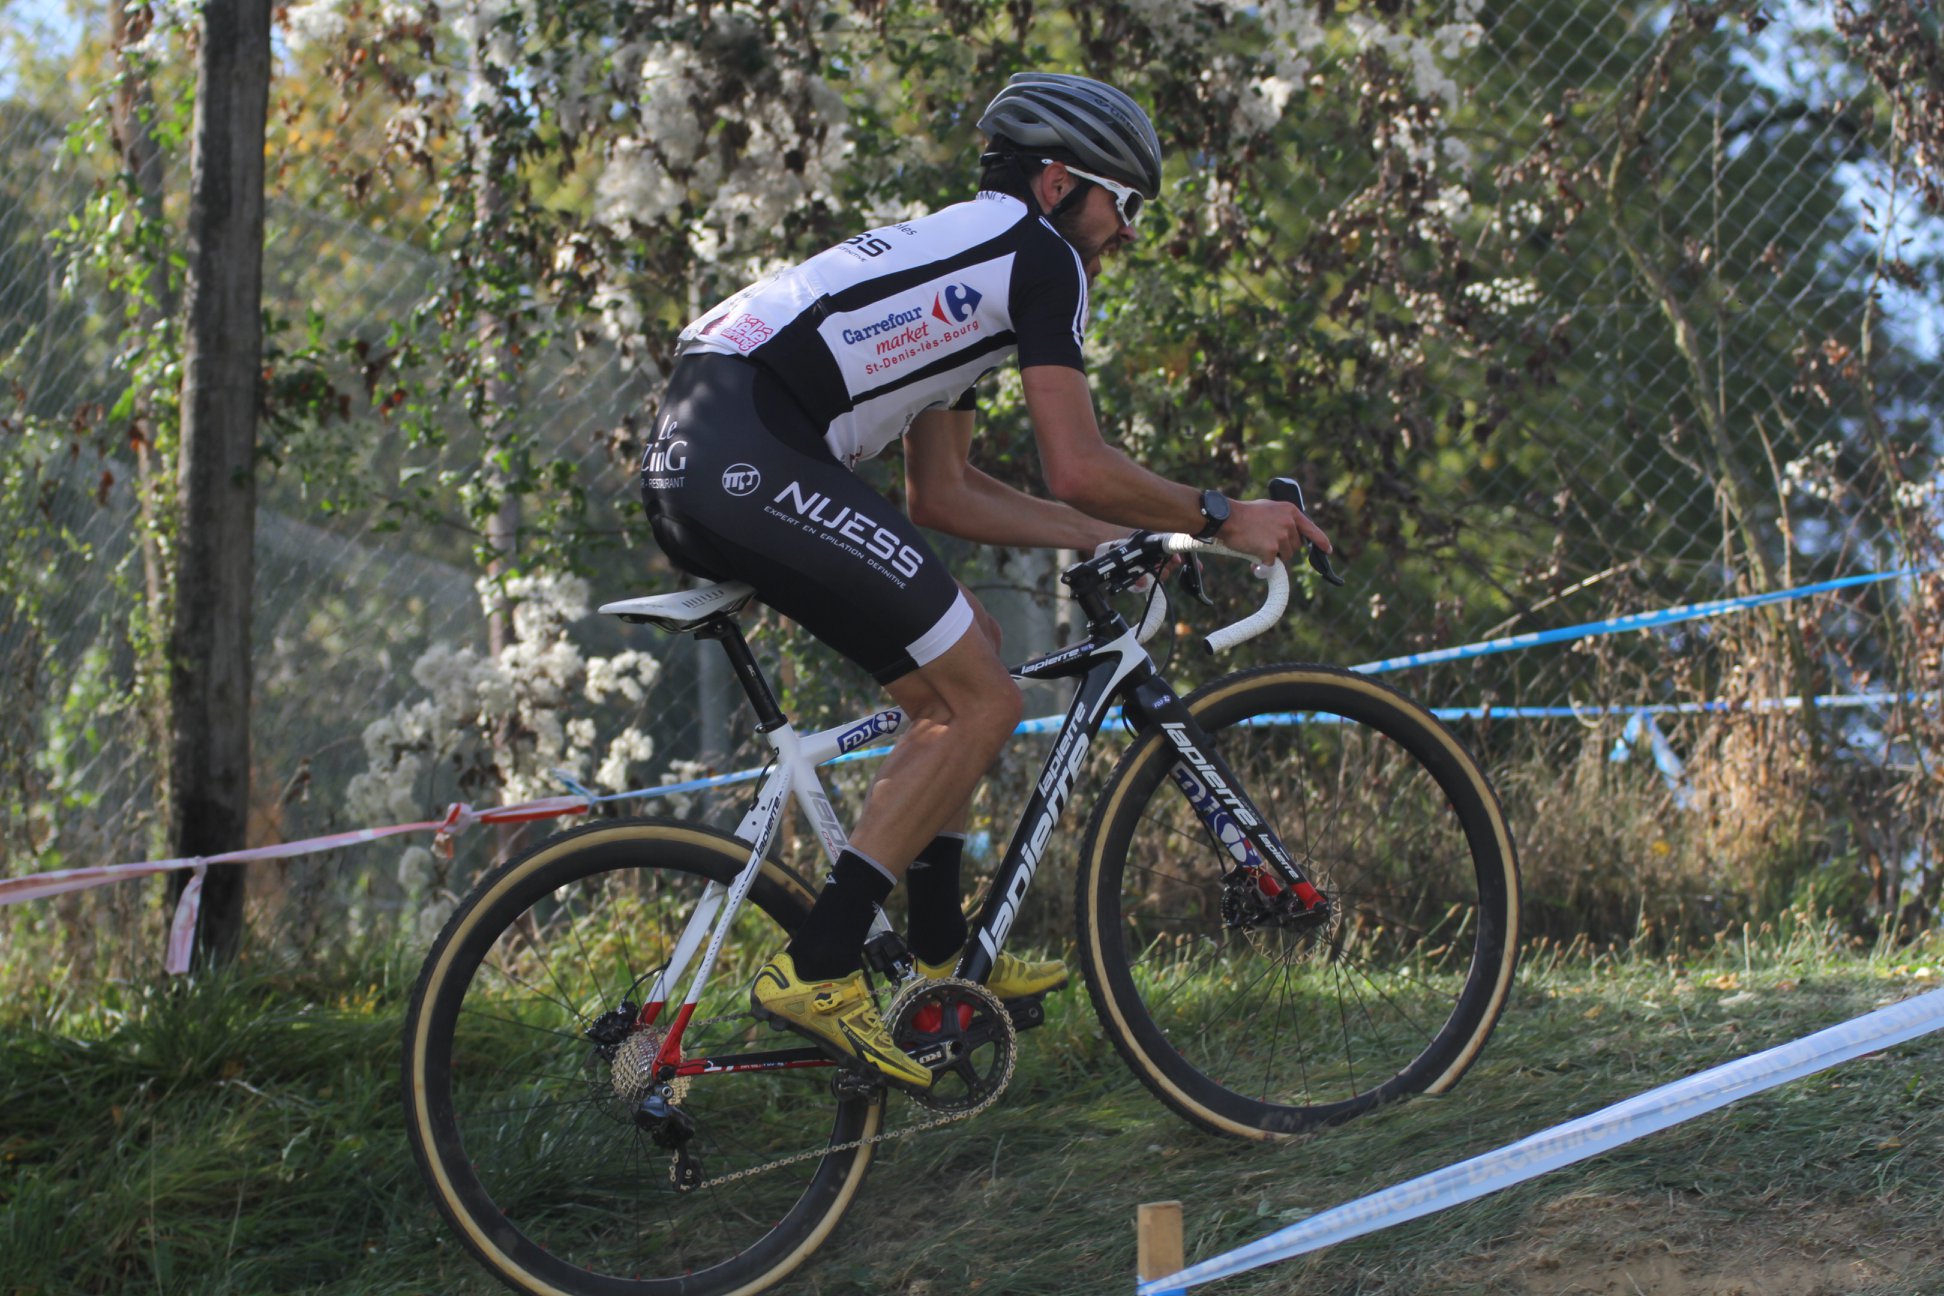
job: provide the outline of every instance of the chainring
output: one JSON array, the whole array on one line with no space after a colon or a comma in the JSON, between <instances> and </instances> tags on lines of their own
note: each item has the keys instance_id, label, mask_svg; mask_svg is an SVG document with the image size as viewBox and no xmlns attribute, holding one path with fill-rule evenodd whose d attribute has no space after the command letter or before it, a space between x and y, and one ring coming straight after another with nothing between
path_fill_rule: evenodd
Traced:
<instances>
[{"instance_id":1,"label":"chainring","mask_svg":"<svg viewBox=\"0 0 1944 1296\"><path fill-rule=\"evenodd\" d=\"M972 1112L992 1102L1010 1081L1017 1055L1017 1034L1006 1006L981 984L956 978L912 981L895 996L885 1016L891 1035L902 1050L933 1070L934 1081L927 1093L910 1095L921 1106L942 1113Z\"/></svg>"}]
</instances>

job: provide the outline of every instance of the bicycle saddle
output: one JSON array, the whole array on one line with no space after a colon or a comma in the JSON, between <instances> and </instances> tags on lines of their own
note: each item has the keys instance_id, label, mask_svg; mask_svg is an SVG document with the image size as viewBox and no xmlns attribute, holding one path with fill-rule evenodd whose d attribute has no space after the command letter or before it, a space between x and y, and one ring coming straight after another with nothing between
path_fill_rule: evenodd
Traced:
<instances>
[{"instance_id":1,"label":"bicycle saddle","mask_svg":"<svg viewBox=\"0 0 1944 1296\"><path fill-rule=\"evenodd\" d=\"M643 597L612 602L600 606L599 613L618 616L631 623L649 623L669 632L685 632L694 629L715 618L730 615L739 610L753 595L753 588L743 582L701 583L694 589L668 594Z\"/></svg>"}]
</instances>

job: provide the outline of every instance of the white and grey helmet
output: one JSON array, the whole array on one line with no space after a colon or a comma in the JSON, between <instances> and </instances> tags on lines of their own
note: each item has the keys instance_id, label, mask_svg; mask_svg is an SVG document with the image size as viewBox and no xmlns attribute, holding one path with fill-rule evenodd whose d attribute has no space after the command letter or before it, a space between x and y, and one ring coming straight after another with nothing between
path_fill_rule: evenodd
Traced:
<instances>
[{"instance_id":1,"label":"white and grey helmet","mask_svg":"<svg viewBox=\"0 0 1944 1296\"><path fill-rule=\"evenodd\" d=\"M1023 153L1044 150L1049 157L1127 183L1150 201L1159 196L1162 165L1162 147L1149 117L1133 99L1118 89L1085 77L1067 74L1032 72L1015 74L987 107L977 125L998 150L1009 143Z\"/></svg>"}]
</instances>

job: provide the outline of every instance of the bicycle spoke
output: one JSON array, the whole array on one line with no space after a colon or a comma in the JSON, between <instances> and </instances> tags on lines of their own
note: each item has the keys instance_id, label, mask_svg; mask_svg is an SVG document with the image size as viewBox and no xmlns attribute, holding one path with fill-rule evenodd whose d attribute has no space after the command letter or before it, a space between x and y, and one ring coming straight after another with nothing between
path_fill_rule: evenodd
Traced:
<instances>
[{"instance_id":1,"label":"bicycle spoke","mask_svg":"<svg viewBox=\"0 0 1944 1296\"><path fill-rule=\"evenodd\" d=\"M1204 719L1213 744L1250 800L1332 905L1326 920L1282 913L1272 898L1234 883L1230 857L1171 779L1175 754L1160 746L1133 760L1138 786L1117 791L1118 818L1101 828L1112 848L1096 867L1112 869L1111 891L1089 890L1093 919L1113 929L1112 943L1095 941L1085 950L1117 1011L1107 1026L1140 1042L1130 1055L1137 1067L1167 1079L1155 1091L1189 1118L1227 1132L1299 1126L1307 1114L1360 1105L1420 1083L1411 1067L1453 1048L1480 1023L1458 1018L1481 934L1475 925L1484 866L1506 874L1510 861L1476 860L1458 799L1486 814L1497 810L1465 781L1448 784L1451 748L1427 717L1373 697L1371 683L1315 668L1277 667L1214 694L1234 710ZM1337 722L1291 725L1245 723L1253 713L1335 715ZM1389 711L1383 729L1334 707L1339 698Z\"/></svg>"},{"instance_id":2,"label":"bicycle spoke","mask_svg":"<svg viewBox=\"0 0 1944 1296\"><path fill-rule=\"evenodd\" d=\"M824 1154L829 1143L854 1140L870 1109L858 1099L839 1104L825 1084L797 1082L792 1073L745 1072L670 1081L668 1126L639 1126L650 1066L672 1016L641 1033L610 1013L639 999L644 975L675 942L707 886L732 880L748 858L740 844L718 850L694 829L670 830L665 855L654 828L619 823L577 830L561 840L616 841L605 853L549 855L546 845L502 868L515 873L536 857L534 885L492 889L497 909L472 961L430 959L441 971L446 1039L436 1044L447 1071L425 1077L446 1146L463 1149L463 1160L444 1159L444 1181L465 1185L462 1199L439 1187L447 1206L477 1220L476 1235L508 1239L482 1258L495 1267L509 1254L551 1276L520 1281L533 1287L575 1292L608 1280L659 1277L680 1281L691 1271L775 1264L758 1245L779 1228L805 1238L849 1199L835 1191L863 1153ZM735 1013L746 968L781 944L784 924L764 908L792 895L765 882L734 919L683 1051L688 1056L728 1053L754 1024L746 1014L713 1021L712 1005ZM692 1166L701 1179L684 1190L670 1179L677 1164ZM764 1173L724 1185L715 1180L748 1169ZM414 1148L425 1159L424 1126L414 1125Z\"/></svg>"}]
</instances>

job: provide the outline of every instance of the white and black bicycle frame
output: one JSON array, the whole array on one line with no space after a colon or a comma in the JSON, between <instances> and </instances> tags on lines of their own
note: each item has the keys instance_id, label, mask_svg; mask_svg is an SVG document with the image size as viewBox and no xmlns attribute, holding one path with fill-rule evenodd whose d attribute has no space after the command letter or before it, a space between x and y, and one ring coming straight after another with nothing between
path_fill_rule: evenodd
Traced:
<instances>
[{"instance_id":1,"label":"white and black bicycle frame","mask_svg":"<svg viewBox=\"0 0 1944 1296\"><path fill-rule=\"evenodd\" d=\"M1085 756L1119 700L1123 719L1136 734L1159 730L1181 755L1170 775L1220 849L1268 897L1291 889L1305 911L1320 912L1327 905L1250 799L1187 707L1160 676L1134 628L1109 604L1094 563L1070 570L1067 580L1089 623L1086 641L1015 667L1010 674L1028 681L1078 678L1077 689L955 970L955 976L982 983L990 974L1068 802ZM773 753L771 766L734 835L750 845L749 860L731 885L710 882L637 1014L642 1028L658 1022L675 987L688 977L688 987L656 1059L659 1079L833 1065L821 1052L809 1047L684 1058L680 1043L737 913L754 883L791 799L795 800L833 862L848 838L816 773L816 767L901 733L908 717L898 708L802 737L782 714L737 625L726 615L711 618L694 633L722 643ZM874 919L871 941L893 933L881 909Z\"/></svg>"}]
</instances>

